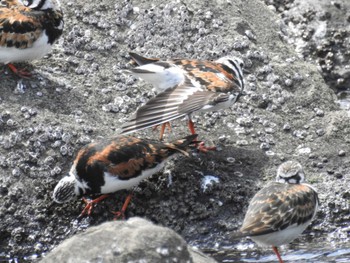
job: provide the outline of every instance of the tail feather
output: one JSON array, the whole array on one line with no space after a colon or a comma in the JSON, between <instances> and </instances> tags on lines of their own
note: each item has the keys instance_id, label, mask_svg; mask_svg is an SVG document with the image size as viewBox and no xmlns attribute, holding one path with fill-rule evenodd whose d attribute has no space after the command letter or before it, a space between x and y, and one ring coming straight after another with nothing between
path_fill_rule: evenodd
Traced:
<instances>
[{"instance_id":1,"label":"tail feather","mask_svg":"<svg viewBox=\"0 0 350 263\"><path fill-rule=\"evenodd\" d=\"M242 232L238 230L230 234L230 238L233 239L237 239L249 236L246 234L248 233L242 233Z\"/></svg>"},{"instance_id":2,"label":"tail feather","mask_svg":"<svg viewBox=\"0 0 350 263\"><path fill-rule=\"evenodd\" d=\"M182 153L187 156L189 155L187 151L186 150L188 147L189 146L193 144L197 144L199 142L194 140L198 137L198 134L191 134L193 135L189 135L181 139L179 139L167 144L168 147L178 151Z\"/></svg>"},{"instance_id":3,"label":"tail feather","mask_svg":"<svg viewBox=\"0 0 350 263\"><path fill-rule=\"evenodd\" d=\"M136 75L141 74L154 74L154 72L152 71L140 68L134 68L132 69L124 70L121 72L128 74Z\"/></svg>"},{"instance_id":4,"label":"tail feather","mask_svg":"<svg viewBox=\"0 0 350 263\"><path fill-rule=\"evenodd\" d=\"M139 66L152 63L159 61L159 59L155 58L147 58L137 54L133 52L129 52L129 54L133 61L135 61Z\"/></svg>"}]
</instances>

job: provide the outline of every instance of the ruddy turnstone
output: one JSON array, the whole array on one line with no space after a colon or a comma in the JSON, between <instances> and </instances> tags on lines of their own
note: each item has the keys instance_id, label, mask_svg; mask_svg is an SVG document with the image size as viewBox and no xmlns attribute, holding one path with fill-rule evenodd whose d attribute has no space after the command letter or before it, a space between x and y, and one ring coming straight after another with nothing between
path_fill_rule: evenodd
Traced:
<instances>
[{"instance_id":1,"label":"ruddy turnstone","mask_svg":"<svg viewBox=\"0 0 350 263\"><path fill-rule=\"evenodd\" d=\"M94 194L104 194L93 200L87 201L85 198L86 205L80 216L91 213L92 206L105 198L111 193L124 189L128 189L138 185L140 181L148 177L162 169L167 159L177 153L188 155L187 151L193 140L197 135L191 135L181 139L177 140L171 143L166 143L158 141L138 138L129 136L118 136L92 143L84 147L79 151L75 160L70 170L69 175L60 180L54 189L53 196L54 201L58 203L63 203L77 197ZM117 212L117 216L123 216L128 204L132 198L129 194L120 212Z\"/></svg>"},{"instance_id":2,"label":"ruddy turnstone","mask_svg":"<svg viewBox=\"0 0 350 263\"><path fill-rule=\"evenodd\" d=\"M12 63L38 59L50 52L52 44L57 40L62 33L63 29L63 15L58 0L27 0L25 6L20 0L2 0L0 6L0 63L8 64L9 67L13 72L22 77L29 77L31 74L23 70L18 70Z\"/></svg>"},{"instance_id":3,"label":"ruddy turnstone","mask_svg":"<svg viewBox=\"0 0 350 263\"><path fill-rule=\"evenodd\" d=\"M160 136L162 140L165 126L164 124L181 117L188 116L188 123L191 133L195 133L194 126L190 116L193 112L202 111L213 111L229 107L241 96L244 88L243 71L242 72L243 62L240 58L224 57L214 61L178 59L174 59L169 61L157 61L157 59L151 59L145 58L134 53L130 53L131 58L140 66L124 71L139 77L154 85L160 93L139 108L136 112L122 127L122 134L131 133L146 128L163 124Z\"/></svg>"},{"instance_id":4,"label":"ruddy turnstone","mask_svg":"<svg viewBox=\"0 0 350 263\"><path fill-rule=\"evenodd\" d=\"M253 198L250 203L241 229L232 236L237 237L248 236L259 245L264 246L271 246L276 254L280 263L284 263L278 251L277 247L283 244L289 243L302 233L311 222L315 215L319 204L317 192L309 185L304 183L304 173L301 165L295 161L287 161L279 166L277 173L276 182L271 183L267 186L259 191Z\"/></svg>"}]
</instances>

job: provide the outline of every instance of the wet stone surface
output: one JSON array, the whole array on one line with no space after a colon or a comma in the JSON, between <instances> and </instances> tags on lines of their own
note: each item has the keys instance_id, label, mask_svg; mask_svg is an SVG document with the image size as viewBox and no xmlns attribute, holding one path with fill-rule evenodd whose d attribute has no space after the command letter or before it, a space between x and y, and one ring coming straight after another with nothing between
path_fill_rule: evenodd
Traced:
<instances>
[{"instance_id":1,"label":"wet stone surface","mask_svg":"<svg viewBox=\"0 0 350 263\"><path fill-rule=\"evenodd\" d=\"M0 258L36 260L45 255L64 240L87 228L113 219L112 211L119 210L128 191L120 191L96 206L91 216L78 222L76 219L84 205L80 200L61 205L54 204L51 197L54 186L68 172L77 151L84 145L98 138L117 134L121 125L135 109L154 95L151 86L132 77L120 74L120 70L129 67L128 51L132 50L147 56L164 58L175 57L214 59L228 54L242 57L250 74L245 74L247 95L229 110L201 114L193 117L200 139L218 146L218 152L196 153L187 158L180 156L167 164L164 171L141 183L128 209L127 217L138 216L175 230L190 244L203 249L219 249L229 246L234 248L240 241L230 241L229 234L239 227L250 199L255 192L275 177L277 165L286 160L297 159L304 167L308 182L318 189L321 202L320 211L308 231L321 246L333 243L342 246L349 243L348 236L349 209L350 125L349 114L335 103L336 95L324 81L326 69L321 75L315 63L304 61L285 34L286 24L284 12L289 12L297 2L290 2L283 10L279 0L266 5L259 1L185 1L152 1L103 1L85 3L64 0L65 26L64 33L50 54L42 60L22 65L33 71L34 77L28 80L19 80L4 68L0 76L0 232ZM184 119L173 122L172 132L164 138L170 140L188 135ZM137 136L157 138L159 133L147 130L138 132ZM203 181L209 178L218 178L213 180L203 186ZM314 48L305 58L313 59Z\"/></svg>"}]
</instances>

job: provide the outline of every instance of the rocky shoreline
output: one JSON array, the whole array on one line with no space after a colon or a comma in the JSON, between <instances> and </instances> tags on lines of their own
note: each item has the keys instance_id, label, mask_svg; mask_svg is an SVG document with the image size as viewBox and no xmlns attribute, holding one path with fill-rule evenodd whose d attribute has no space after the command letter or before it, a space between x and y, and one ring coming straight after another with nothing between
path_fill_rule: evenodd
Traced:
<instances>
[{"instance_id":1,"label":"rocky shoreline","mask_svg":"<svg viewBox=\"0 0 350 263\"><path fill-rule=\"evenodd\" d=\"M142 217L159 226L164 226L176 231L188 244L204 249L220 249L229 245L234 249L237 244L229 239L230 233L239 227L249 201L255 192L275 177L277 166L285 160L296 159L303 165L308 181L319 191L321 206L316 218L307 233L323 246L334 242L340 247L348 245L350 158L350 118L348 112L340 109L333 88L349 87L348 54L342 50L349 50L349 23L344 20L337 22L336 10L349 11L347 1L338 1L341 7L321 5L325 10L316 10L315 19L327 22L325 39L333 42L337 39L329 26L337 27L342 39L339 44L344 49L329 50L334 44L320 45L321 49L326 49L329 55L317 57L318 52L313 49L325 40L317 40L317 25L311 20L292 19L302 9L301 1L233 1L176 1L165 3L158 0L151 3L141 0L114 2L109 0L87 3L62 1L65 17L65 29L62 37L47 58L28 64L34 72L34 78L22 81L4 71L0 76L0 205L0 260L38 261L69 237L114 218L109 211L119 209L128 193L123 191L97 205L91 217L76 222L84 203L78 200L64 205L53 204L51 196L54 186L67 173L77 151L84 145L98 138L117 134L121 125L132 112L154 94L150 86L139 80L120 74L120 70L129 66L128 50L152 57L180 57L214 59L229 54L243 58L250 73L245 76L247 94L232 109L216 113L205 113L194 118L201 139L218 146L218 152L195 153L189 158L179 157L167 164L163 172L141 183L128 210L127 217ZM182 120L174 122L173 131L164 140L171 140L188 134ZM148 130L136 134L143 137L156 138L158 134ZM204 189L205 176L212 176L218 179ZM304 39L305 45L299 46L299 38ZM329 68L321 68L329 63L333 65ZM333 14L322 16L321 11ZM335 53L331 60L329 52Z\"/></svg>"}]
</instances>

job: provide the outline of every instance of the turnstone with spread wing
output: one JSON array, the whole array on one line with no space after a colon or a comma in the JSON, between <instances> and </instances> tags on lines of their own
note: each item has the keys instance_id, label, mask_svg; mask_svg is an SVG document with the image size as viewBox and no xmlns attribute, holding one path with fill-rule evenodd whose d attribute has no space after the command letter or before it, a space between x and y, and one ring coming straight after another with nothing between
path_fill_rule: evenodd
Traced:
<instances>
[{"instance_id":1,"label":"turnstone with spread wing","mask_svg":"<svg viewBox=\"0 0 350 263\"><path fill-rule=\"evenodd\" d=\"M126 134L157 125L163 124L160 137L162 140L164 129L164 124L181 117L188 116L189 120L188 124L191 132L195 133L194 126L190 116L193 112L202 111L213 111L231 106L242 94L244 88L243 71L242 72L243 63L241 59L227 57L221 58L213 62L211 61L177 59L169 61L157 61L154 59L145 58L130 52L131 57L141 66L126 71L153 84L160 93L139 108L136 112L122 127L122 133Z\"/></svg>"}]
</instances>

